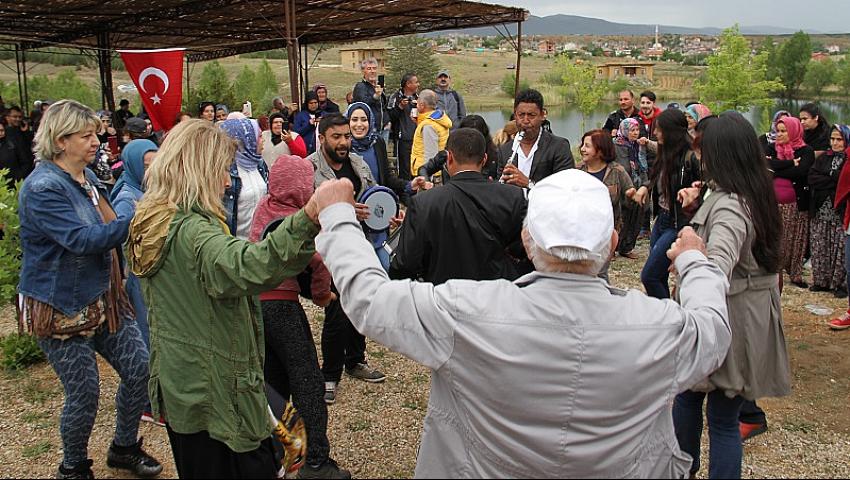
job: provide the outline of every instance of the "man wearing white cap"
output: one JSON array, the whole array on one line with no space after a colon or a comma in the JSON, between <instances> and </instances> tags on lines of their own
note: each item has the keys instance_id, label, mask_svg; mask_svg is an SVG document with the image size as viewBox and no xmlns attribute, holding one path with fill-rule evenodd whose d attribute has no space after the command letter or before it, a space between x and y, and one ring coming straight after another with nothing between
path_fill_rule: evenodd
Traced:
<instances>
[{"instance_id":1,"label":"man wearing white cap","mask_svg":"<svg viewBox=\"0 0 850 480\"><path fill-rule=\"evenodd\" d=\"M405 280L390 281L363 235L352 204L351 186L344 181L324 185L316 192L315 207L323 230L315 242L341 293L343 305L355 327L368 336L432 369L431 393L415 475L419 477L465 478L470 477L591 477L684 478L692 460L679 449L672 425L671 404L676 394L691 387L721 365L731 341L725 298L728 285L723 273L706 259L704 242L686 227L668 253L680 275L680 303L646 297L642 292L615 290L595 276L616 243L610 199L605 185L584 172L569 170L551 175L531 190L523 241L537 271L514 282L453 280L439 286Z\"/></svg>"}]
</instances>

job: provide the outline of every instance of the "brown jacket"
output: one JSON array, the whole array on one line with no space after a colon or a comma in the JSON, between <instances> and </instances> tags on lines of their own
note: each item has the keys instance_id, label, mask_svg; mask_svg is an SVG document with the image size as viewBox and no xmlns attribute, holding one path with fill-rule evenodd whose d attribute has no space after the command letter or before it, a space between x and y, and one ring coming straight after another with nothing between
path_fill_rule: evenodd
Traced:
<instances>
[{"instance_id":1,"label":"brown jacket","mask_svg":"<svg viewBox=\"0 0 850 480\"><path fill-rule=\"evenodd\" d=\"M722 366L708 377L708 385L698 385L695 390L723 389L728 397L740 395L749 400L765 397L783 396L790 393L790 369L784 334L777 274L768 273L761 268L752 254L751 248L755 235L750 215L736 194L716 190L707 198L690 223L707 244L708 258L720 267L730 280L727 302L733 343Z\"/></svg>"},{"instance_id":2,"label":"brown jacket","mask_svg":"<svg viewBox=\"0 0 850 480\"><path fill-rule=\"evenodd\" d=\"M607 164L607 169L603 179L603 184L608 188L613 210L615 230L620 233L622 226L622 212L632 200L626 197L626 192L633 188L632 181L625 169L615 161ZM583 164L578 167L581 171L588 171L587 164Z\"/></svg>"}]
</instances>

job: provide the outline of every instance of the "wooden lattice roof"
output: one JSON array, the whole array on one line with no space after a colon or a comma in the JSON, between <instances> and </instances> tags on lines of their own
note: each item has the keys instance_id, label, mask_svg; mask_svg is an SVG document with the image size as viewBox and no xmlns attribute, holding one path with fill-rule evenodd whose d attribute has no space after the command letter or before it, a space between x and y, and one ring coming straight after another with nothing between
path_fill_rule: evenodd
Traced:
<instances>
[{"instance_id":1,"label":"wooden lattice roof","mask_svg":"<svg viewBox=\"0 0 850 480\"><path fill-rule=\"evenodd\" d=\"M0 43L18 43L25 49L43 46L98 47L98 35L108 34L110 49L145 49L174 47L186 47L191 60L203 60L245 53L286 47L283 0L73 0L1 0L0 5ZM398 35L512 23L525 20L528 14L525 9L468 1L434 0L295 0L296 34L301 44L329 43L381 38Z\"/></svg>"}]
</instances>

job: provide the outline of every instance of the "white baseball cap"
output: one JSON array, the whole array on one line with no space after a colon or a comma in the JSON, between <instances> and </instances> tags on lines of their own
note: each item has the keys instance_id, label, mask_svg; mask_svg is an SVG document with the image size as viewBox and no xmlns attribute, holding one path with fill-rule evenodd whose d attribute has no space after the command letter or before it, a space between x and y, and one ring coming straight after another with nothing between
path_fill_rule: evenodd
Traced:
<instances>
[{"instance_id":1,"label":"white baseball cap","mask_svg":"<svg viewBox=\"0 0 850 480\"><path fill-rule=\"evenodd\" d=\"M527 227L531 236L538 245L551 254L554 247L571 247L583 249L598 257L610 242L614 227L613 210L608 189L603 183L588 173L575 169L569 169L554 174L537 183L530 191L527 215Z\"/></svg>"}]
</instances>

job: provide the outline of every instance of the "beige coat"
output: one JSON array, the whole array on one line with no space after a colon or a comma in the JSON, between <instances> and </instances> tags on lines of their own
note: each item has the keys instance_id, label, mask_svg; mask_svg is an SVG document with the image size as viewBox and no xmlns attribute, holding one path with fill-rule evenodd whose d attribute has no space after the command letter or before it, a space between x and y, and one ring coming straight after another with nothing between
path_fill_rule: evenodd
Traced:
<instances>
[{"instance_id":1,"label":"beige coat","mask_svg":"<svg viewBox=\"0 0 850 480\"><path fill-rule=\"evenodd\" d=\"M783 330L780 298L777 274L769 274L759 266L751 251L755 233L750 216L736 194L719 191L710 194L691 222L696 231L706 241L709 259L718 265L731 281L727 301L732 335L732 345L722 366L708 378L708 388L704 385L696 386L697 390L723 389L728 397L740 395L749 400L765 397L783 396L790 393L790 368Z\"/></svg>"},{"instance_id":2,"label":"beige coat","mask_svg":"<svg viewBox=\"0 0 850 480\"><path fill-rule=\"evenodd\" d=\"M270 170L280 155L291 155L291 152L287 143L283 141L276 145L272 142L270 129L262 132L261 136L262 136L263 149L262 156ZM299 136L296 131L289 131L293 139Z\"/></svg>"}]
</instances>

